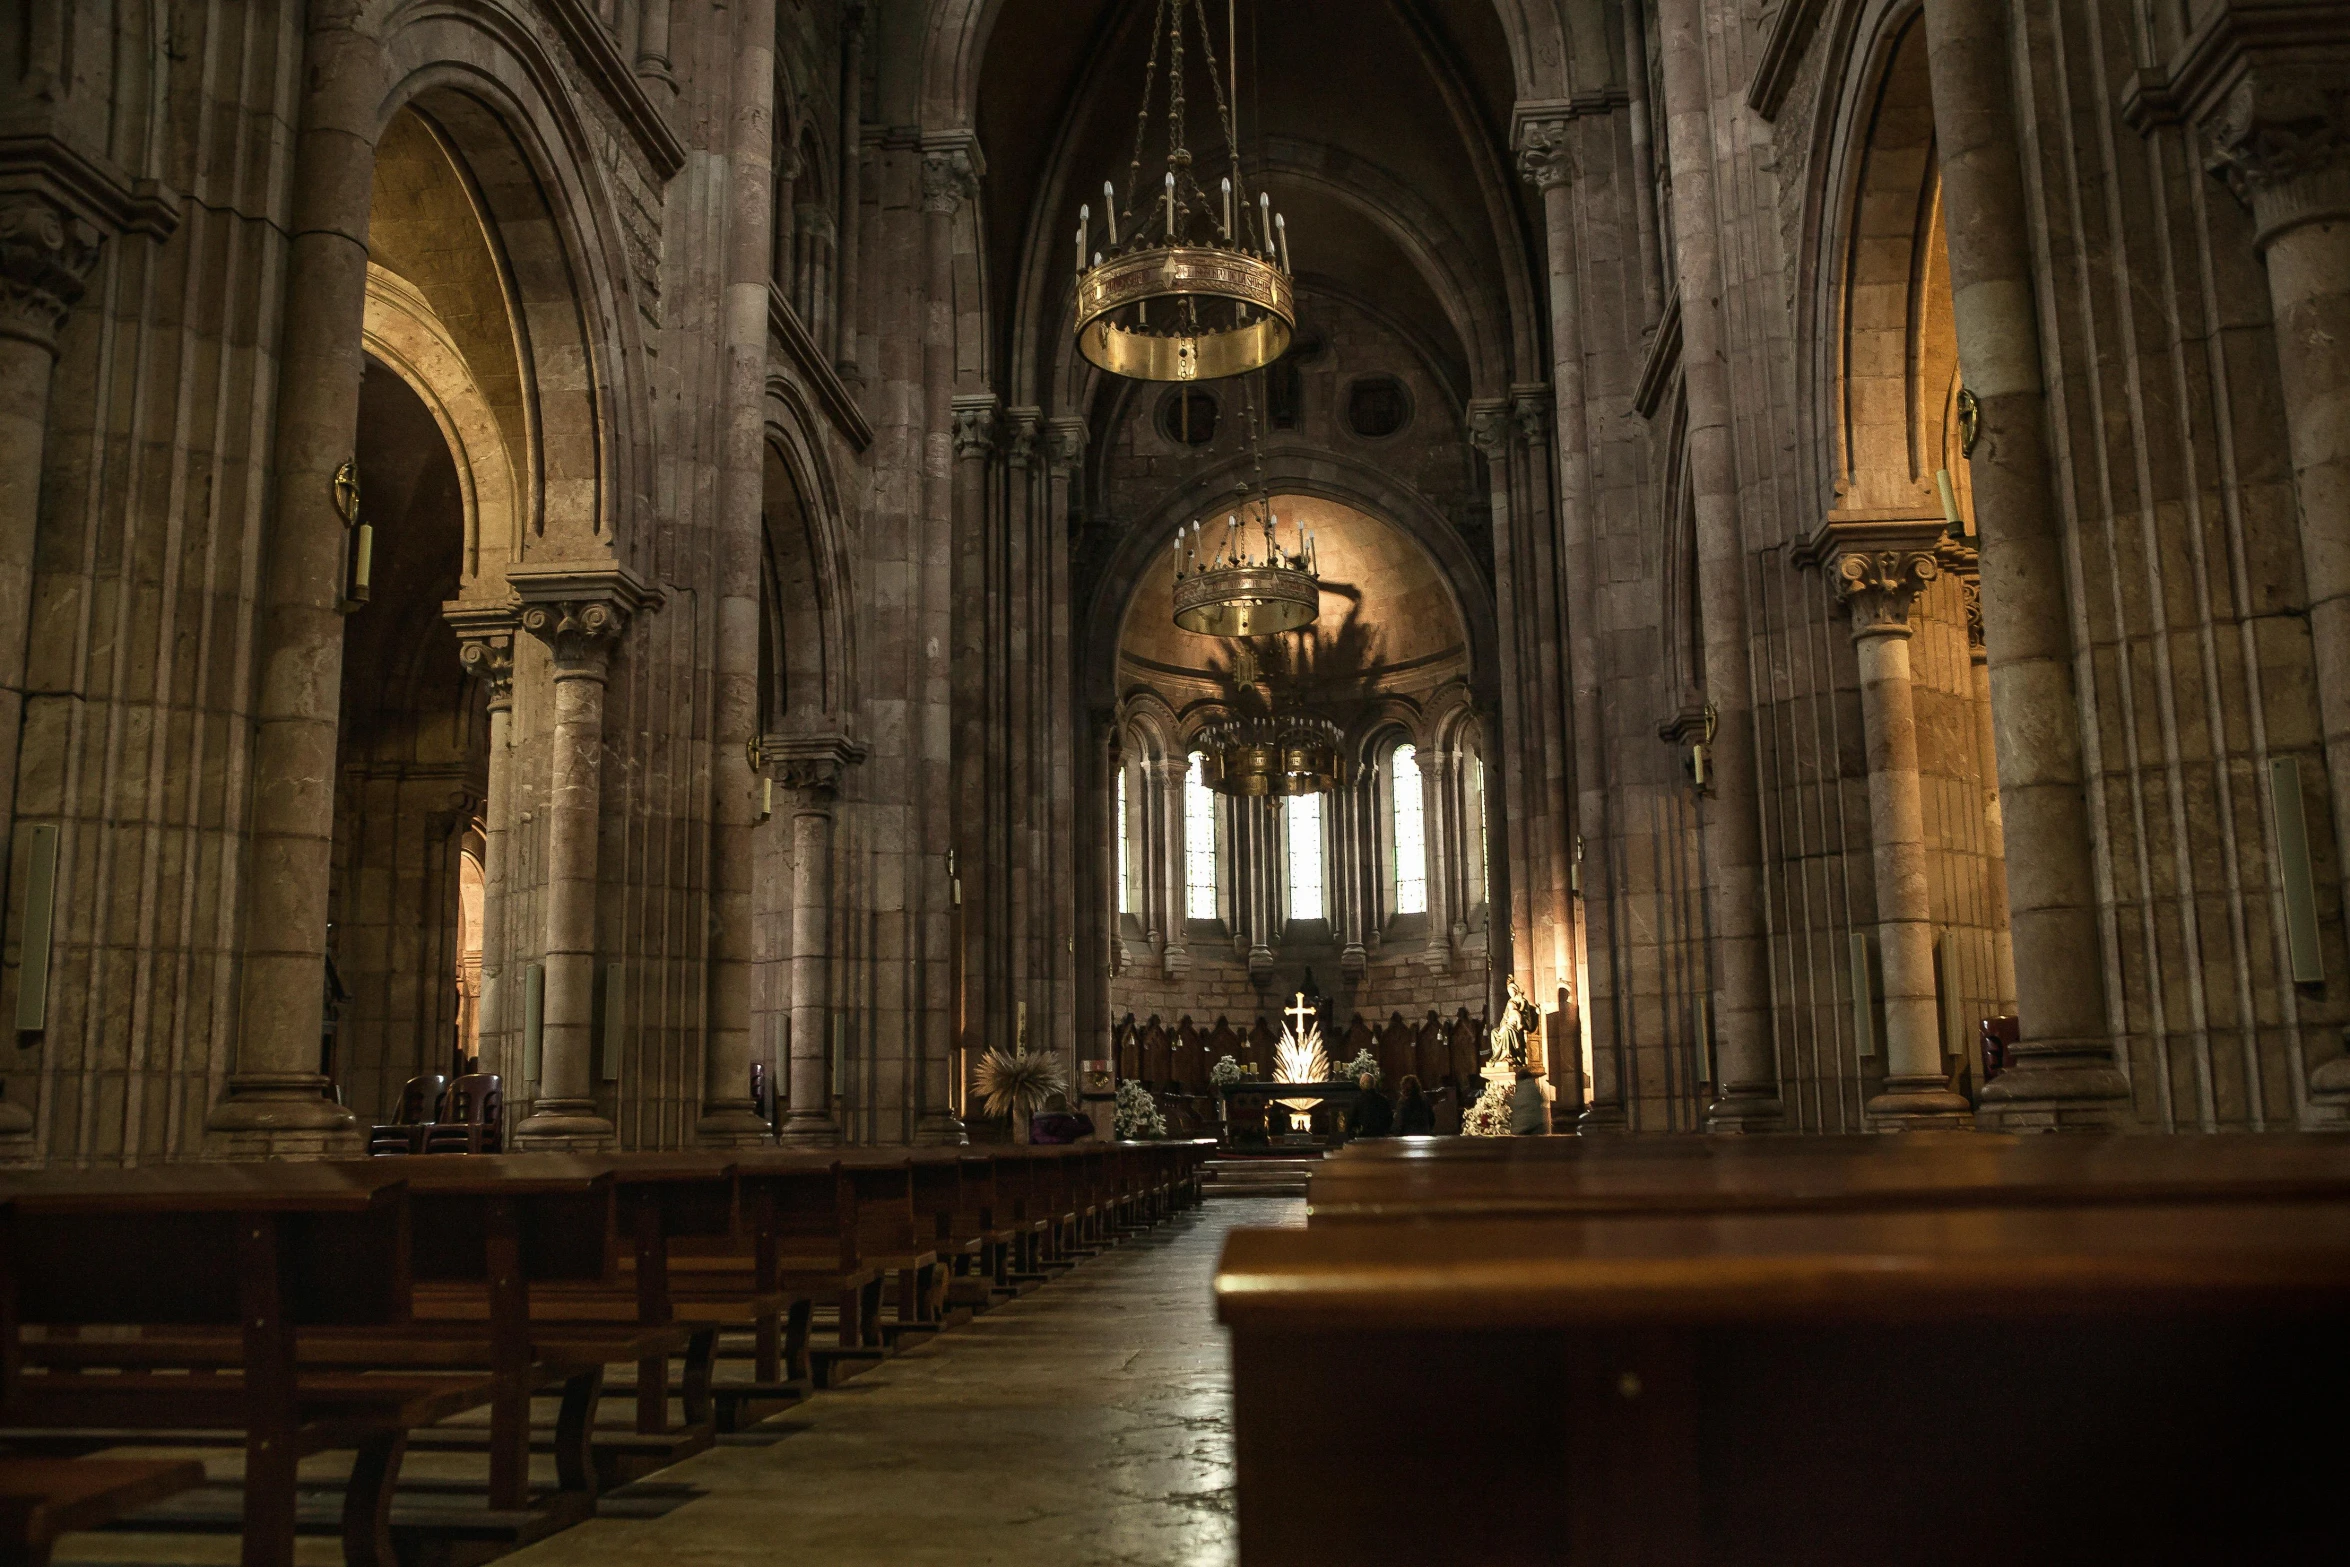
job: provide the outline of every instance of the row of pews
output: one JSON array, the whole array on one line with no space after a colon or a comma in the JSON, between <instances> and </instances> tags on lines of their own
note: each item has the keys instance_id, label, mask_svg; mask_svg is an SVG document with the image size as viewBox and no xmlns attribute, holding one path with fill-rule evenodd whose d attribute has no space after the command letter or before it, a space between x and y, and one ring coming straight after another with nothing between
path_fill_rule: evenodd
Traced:
<instances>
[{"instance_id":1,"label":"row of pews","mask_svg":"<svg viewBox=\"0 0 2350 1567\"><path fill-rule=\"evenodd\" d=\"M1028 1288L1197 1201L1205 1142L998 1148L516 1155L164 1167L0 1176L0 1565L46 1562L56 1537L144 1507L139 1526L240 1533L242 1567L290 1567L298 1532L338 1533L351 1567L482 1558L548 1535L596 1511L599 1497ZM410 1451L471 1455L478 1484L401 1487L402 1462ZM121 1456L157 1448L214 1453L236 1485L207 1485L204 1462ZM316 1496L319 1454L349 1455L336 1487ZM602 1418L608 1377L620 1384L623 1419Z\"/></svg>"},{"instance_id":2,"label":"row of pews","mask_svg":"<svg viewBox=\"0 0 2350 1567\"><path fill-rule=\"evenodd\" d=\"M1242 1564L1699 1564L2341 1562L2350 1472L2350 1141L2317 1137L2015 1137L1961 1133L1889 1137L1397 1139L1353 1144L1314 1172L1305 1229L1234 1231L1215 1282L1233 1357Z\"/></svg>"}]
</instances>

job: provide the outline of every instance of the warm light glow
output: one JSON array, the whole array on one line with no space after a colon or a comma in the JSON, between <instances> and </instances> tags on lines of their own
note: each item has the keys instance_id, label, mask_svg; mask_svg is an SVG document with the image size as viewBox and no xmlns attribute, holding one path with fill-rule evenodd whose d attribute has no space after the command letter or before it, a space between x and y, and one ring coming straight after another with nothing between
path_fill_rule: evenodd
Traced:
<instances>
[{"instance_id":1,"label":"warm light glow","mask_svg":"<svg viewBox=\"0 0 2350 1567\"><path fill-rule=\"evenodd\" d=\"M1188 918L1210 920L1217 918L1217 870L1215 796L1204 783L1202 755L1197 751L1191 753L1184 785L1184 804L1187 912Z\"/></svg>"},{"instance_id":2,"label":"warm light glow","mask_svg":"<svg viewBox=\"0 0 2350 1567\"><path fill-rule=\"evenodd\" d=\"M1319 920L1326 916L1323 869L1322 802L1320 794L1289 797L1285 802L1289 869L1289 917L1293 920Z\"/></svg>"},{"instance_id":3,"label":"warm light glow","mask_svg":"<svg viewBox=\"0 0 2350 1567\"><path fill-rule=\"evenodd\" d=\"M1425 914L1427 906L1426 865L1422 779L1416 758L1416 748L1408 744L1398 746L1393 753L1392 786L1395 898L1396 914Z\"/></svg>"}]
</instances>

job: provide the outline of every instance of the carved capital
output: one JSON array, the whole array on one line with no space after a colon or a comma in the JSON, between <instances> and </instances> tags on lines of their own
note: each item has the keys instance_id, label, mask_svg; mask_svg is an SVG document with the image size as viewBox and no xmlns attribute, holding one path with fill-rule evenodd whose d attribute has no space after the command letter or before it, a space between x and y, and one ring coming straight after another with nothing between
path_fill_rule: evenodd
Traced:
<instances>
[{"instance_id":1,"label":"carved capital","mask_svg":"<svg viewBox=\"0 0 2350 1567\"><path fill-rule=\"evenodd\" d=\"M2350 15L2341 6L2254 4L2236 1L2215 7L2183 47L2168 71L2168 97L2197 123L2205 140L2208 170L2224 181L2253 214L2260 248L2305 223L2350 220Z\"/></svg>"},{"instance_id":2,"label":"carved capital","mask_svg":"<svg viewBox=\"0 0 2350 1567\"><path fill-rule=\"evenodd\" d=\"M79 299L98 258L104 235L97 226L43 193L25 191L0 194L0 335L19 337L55 354L57 336L72 305Z\"/></svg>"},{"instance_id":3,"label":"carved capital","mask_svg":"<svg viewBox=\"0 0 2350 1567\"><path fill-rule=\"evenodd\" d=\"M1910 611L1916 597L1939 574L1940 568L1930 550L1853 550L1840 555L1835 564L1837 591L1850 607L1854 639L1874 636L1910 636Z\"/></svg>"},{"instance_id":4,"label":"carved capital","mask_svg":"<svg viewBox=\"0 0 2350 1567\"><path fill-rule=\"evenodd\" d=\"M1539 449L1545 446L1549 440L1552 405L1547 387L1513 387L1512 413L1517 421L1521 437L1529 447Z\"/></svg>"},{"instance_id":5,"label":"carved capital","mask_svg":"<svg viewBox=\"0 0 2350 1567\"><path fill-rule=\"evenodd\" d=\"M978 192L979 172L967 148L956 147L927 151L923 154L921 176L924 211L949 217Z\"/></svg>"},{"instance_id":6,"label":"carved capital","mask_svg":"<svg viewBox=\"0 0 2350 1567\"><path fill-rule=\"evenodd\" d=\"M509 571L509 581L521 599L516 618L521 629L545 642L555 657L557 679L602 678L612 650L637 611L658 609L662 596L616 562L574 569L556 567L520 568Z\"/></svg>"},{"instance_id":7,"label":"carved capital","mask_svg":"<svg viewBox=\"0 0 2350 1567\"><path fill-rule=\"evenodd\" d=\"M817 812L829 807L838 792L846 769L865 757L866 749L842 733L814 734L789 733L764 736L760 742L760 758L778 784L794 794L798 809Z\"/></svg>"},{"instance_id":8,"label":"carved capital","mask_svg":"<svg viewBox=\"0 0 2350 1567\"><path fill-rule=\"evenodd\" d=\"M1050 420L1048 427L1048 460L1052 469L1074 475L1082 471L1088 445L1088 428L1083 418L1063 417Z\"/></svg>"},{"instance_id":9,"label":"carved capital","mask_svg":"<svg viewBox=\"0 0 2350 1567\"><path fill-rule=\"evenodd\" d=\"M1044 423L1041 410L1031 407L1010 410L1007 416L1009 434L1006 445L1007 462L1014 468L1025 470L1034 466L1044 441Z\"/></svg>"},{"instance_id":10,"label":"carved capital","mask_svg":"<svg viewBox=\"0 0 2350 1567\"><path fill-rule=\"evenodd\" d=\"M1981 662L1987 659L1979 576L1967 576L1960 579L1965 612L1968 642L1972 661Z\"/></svg>"},{"instance_id":11,"label":"carved capital","mask_svg":"<svg viewBox=\"0 0 2350 1567\"><path fill-rule=\"evenodd\" d=\"M1518 164L1521 175L1538 189L1545 192L1570 184L1575 177L1574 157L1569 139L1570 119L1563 117L1525 121L1521 126Z\"/></svg>"},{"instance_id":12,"label":"carved capital","mask_svg":"<svg viewBox=\"0 0 2350 1567\"><path fill-rule=\"evenodd\" d=\"M515 652L514 634L519 619L511 609L469 610L450 606L443 612L458 636L460 661L468 676L484 682L490 709L510 708L512 698Z\"/></svg>"},{"instance_id":13,"label":"carved capital","mask_svg":"<svg viewBox=\"0 0 2350 1567\"><path fill-rule=\"evenodd\" d=\"M1475 399L1468 406L1468 420L1471 443L1492 462L1499 463L1506 457L1513 431L1513 412L1511 404L1502 399Z\"/></svg>"},{"instance_id":14,"label":"carved capital","mask_svg":"<svg viewBox=\"0 0 2350 1567\"><path fill-rule=\"evenodd\" d=\"M983 460L994 453L999 443L1000 411L993 396L954 398L951 414L954 454L959 460Z\"/></svg>"}]
</instances>

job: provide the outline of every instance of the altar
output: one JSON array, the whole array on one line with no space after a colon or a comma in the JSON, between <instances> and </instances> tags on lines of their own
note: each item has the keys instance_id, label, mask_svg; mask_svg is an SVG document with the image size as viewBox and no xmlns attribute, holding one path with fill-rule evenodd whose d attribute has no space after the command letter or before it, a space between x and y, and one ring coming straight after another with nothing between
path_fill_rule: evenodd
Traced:
<instances>
[{"instance_id":1,"label":"altar","mask_svg":"<svg viewBox=\"0 0 2350 1567\"><path fill-rule=\"evenodd\" d=\"M1222 1141L1227 1148L1319 1146L1340 1141L1345 1119L1363 1092L1354 1081L1287 1082L1268 1079L1241 1079L1216 1086L1221 1105ZM1284 1108L1291 1101L1313 1101L1315 1108L1304 1112L1309 1128L1301 1132L1278 1133L1269 1123L1276 1117L1293 1113ZM1331 1124L1318 1134L1311 1126L1317 1118Z\"/></svg>"}]
</instances>

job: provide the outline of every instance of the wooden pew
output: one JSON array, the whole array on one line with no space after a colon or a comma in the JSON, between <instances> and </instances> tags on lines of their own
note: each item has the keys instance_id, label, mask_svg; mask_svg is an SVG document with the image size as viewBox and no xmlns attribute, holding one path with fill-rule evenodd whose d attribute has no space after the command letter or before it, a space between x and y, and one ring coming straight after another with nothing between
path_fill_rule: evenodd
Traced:
<instances>
[{"instance_id":1,"label":"wooden pew","mask_svg":"<svg viewBox=\"0 0 2350 1567\"><path fill-rule=\"evenodd\" d=\"M838 1151L746 1150L734 1156L746 1219L742 1239L735 1243L689 1242L671 1260L689 1290L770 1289L794 1305L782 1335L762 1328L755 1349L754 1384L777 1386L804 1380L823 1389L886 1355L879 1322L881 1273L863 1251L864 1230L858 1186ZM809 1342L811 1314L796 1302L832 1301L837 1317L836 1343L820 1346Z\"/></svg>"},{"instance_id":2,"label":"wooden pew","mask_svg":"<svg viewBox=\"0 0 2350 1567\"><path fill-rule=\"evenodd\" d=\"M1241 1562L1247 1567L1311 1563L1631 1563L2310 1562L2339 1560L2338 1481L2350 1448L2338 1411L2350 1389L2350 1203L2278 1201L1504 1220L1234 1232L1216 1279L1219 1314L1232 1331ZM1409 1483L1397 1482L1398 1444L1409 1446Z\"/></svg>"},{"instance_id":3,"label":"wooden pew","mask_svg":"<svg viewBox=\"0 0 2350 1567\"><path fill-rule=\"evenodd\" d=\"M98 1528L126 1513L204 1483L204 1466L195 1460L115 1460L84 1458L0 1457L0 1567L47 1567L58 1538L65 1533Z\"/></svg>"},{"instance_id":4,"label":"wooden pew","mask_svg":"<svg viewBox=\"0 0 2350 1567\"><path fill-rule=\"evenodd\" d=\"M490 1401L493 1379L477 1372L354 1373L301 1366L297 1341L305 1329L397 1331L411 1320L410 1194L403 1180L361 1181L315 1165L211 1166L7 1177L0 1190L0 1423L13 1445L81 1452L119 1443L126 1433L241 1432L245 1459L241 1559L246 1567L290 1567L296 1523L296 1465L305 1455L341 1448L358 1454L344 1493L341 1529L347 1562L391 1567L389 1508L410 1431ZM214 1357L180 1358L143 1337L152 1330L234 1333L236 1376L219 1375ZM27 1326L84 1352L68 1364L44 1364L19 1335Z\"/></svg>"},{"instance_id":5,"label":"wooden pew","mask_svg":"<svg viewBox=\"0 0 2350 1567\"><path fill-rule=\"evenodd\" d=\"M914 1152L896 1147L842 1150L840 1163L856 1193L859 1255L863 1262L891 1282L896 1314L872 1324L892 1346L909 1333L937 1331L943 1298L938 1254L933 1240L934 1226L920 1222L913 1197Z\"/></svg>"},{"instance_id":6,"label":"wooden pew","mask_svg":"<svg viewBox=\"0 0 2350 1567\"><path fill-rule=\"evenodd\" d=\"M2051 1137L1920 1133L1896 1137L1395 1139L1358 1143L1317 1166L1309 1185L1309 1224L1686 1212L1860 1211L1948 1206L2027 1206L2052 1204L2350 1199L2350 1145L2317 1135L2181 1138L2135 1135Z\"/></svg>"}]
</instances>

